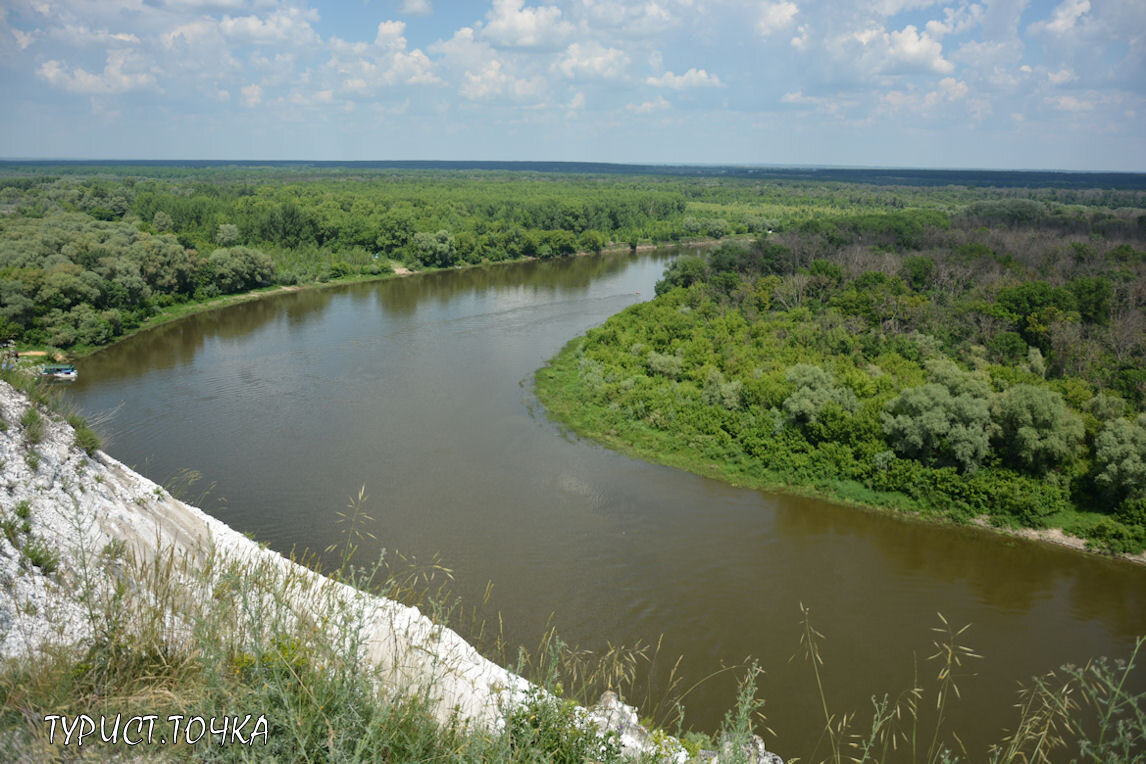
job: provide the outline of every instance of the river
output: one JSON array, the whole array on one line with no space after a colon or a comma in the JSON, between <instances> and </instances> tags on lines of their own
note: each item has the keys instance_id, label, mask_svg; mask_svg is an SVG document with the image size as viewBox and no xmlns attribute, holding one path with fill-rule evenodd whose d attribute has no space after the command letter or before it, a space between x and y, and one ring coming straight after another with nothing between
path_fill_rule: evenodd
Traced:
<instances>
[{"instance_id":1,"label":"river","mask_svg":"<svg viewBox=\"0 0 1146 764\"><path fill-rule=\"evenodd\" d=\"M976 761L1011 721L1017 682L1063 664L1101 655L1127 656L1137 634L1146 634L1146 569L963 528L929 526L814 500L759 493L633 459L569 435L547 418L531 392L531 374L573 337L637 301L649 299L671 251L522 263L288 293L193 316L136 336L80 362L80 377L67 396L97 422L109 453L161 484L188 469L203 475L186 493L212 514L283 553L346 543L348 527L337 515L365 485L367 522L360 521L359 561L373 560L383 548L428 560L435 554L455 573L454 591L470 604L479 600L488 580L510 641L533 647L551 618L566 641L588 648L665 638L654 675L661 680L677 654L689 682L751 656L760 661L770 746L788 756L809 755L823 726L812 668L798 658L801 603L810 609L815 627L823 634L824 681L834 711L869 710L868 696L906 689L916 666L926 686L933 686L935 667L927 661L940 611L952 625L972 624L963 640L984 655L971 663L950 716ZM732 675L702 683L685 701L690 724L711 731L733 699Z\"/></svg>"}]
</instances>

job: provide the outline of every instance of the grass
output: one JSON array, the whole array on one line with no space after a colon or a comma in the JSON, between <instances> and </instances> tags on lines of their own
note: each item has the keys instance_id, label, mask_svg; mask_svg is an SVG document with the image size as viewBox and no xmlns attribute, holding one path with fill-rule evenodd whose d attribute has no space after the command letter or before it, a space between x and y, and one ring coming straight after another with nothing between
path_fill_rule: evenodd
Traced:
<instances>
[{"instance_id":1,"label":"grass","mask_svg":"<svg viewBox=\"0 0 1146 764\"><path fill-rule=\"evenodd\" d=\"M76 648L47 648L24 659L0 663L0 750L5 742L24 758L49 759L75 754L48 739L45 715L154 715L262 716L266 726L256 745L173 742L164 752L209 760L621 762L618 738L587 726L576 701L591 698L602 687L630 690L653 650L615 648L595 655L570 648L550 629L535 651L519 650L514 667L538 683L517 705L503 707L506 723L502 729L467 724L455 715L443 715L431 700L449 665L430 662L443 673L420 674L417 682L399 667L426 661L415 647L385 663L366 658L374 636L371 605L328 579L318 581L302 568L277 566L262 558L238 563L203 549L189 556L168 550L148 559L137 558L123 542L81 554L68 570L56 570L62 586L78 594L89 636ZM823 711L824 735L804 761L939 762L969 758L946 723L945 708L957 700L967 661L978 657L964 642L965 631L940 618L931 658L935 680L930 690L918 681L895 698L873 697L870 714L836 712L827 694L820 635L804 609L802 651ZM1019 714L1010 734L990 751L991 762L1052 762L1077 749L1082 761L1146 761L1146 698L1127 689L1143 640L1126 662L1099 661L1040 677L1019 697ZM418 604L439 623L460 611L443 583L449 571L438 562L357 568L346 553L337 576L348 584ZM746 761L757 732L765 729L757 687L759 666L744 667L736 699L716 734L684 733L685 750L697 754L701 748L723 751L721 761ZM361 492L345 513L352 528L366 496ZM410 626L392 615L389 630L401 634ZM128 750L91 743L101 756ZM81 530L91 519L76 516L74 523ZM42 568L55 565L35 551ZM665 734L653 731L653 741L667 741ZM671 702L679 710L682 691Z\"/></svg>"},{"instance_id":2,"label":"grass","mask_svg":"<svg viewBox=\"0 0 1146 764\"><path fill-rule=\"evenodd\" d=\"M29 406L22 415L20 422L24 429L24 436L25 442L32 446L38 444L43 441L44 433L44 418L35 406Z\"/></svg>"}]
</instances>

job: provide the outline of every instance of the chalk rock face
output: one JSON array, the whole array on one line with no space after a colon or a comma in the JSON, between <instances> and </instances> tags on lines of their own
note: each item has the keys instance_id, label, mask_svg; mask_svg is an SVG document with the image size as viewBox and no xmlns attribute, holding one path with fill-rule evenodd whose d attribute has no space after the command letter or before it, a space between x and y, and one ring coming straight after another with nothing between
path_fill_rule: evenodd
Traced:
<instances>
[{"instance_id":1,"label":"chalk rock face","mask_svg":"<svg viewBox=\"0 0 1146 764\"><path fill-rule=\"evenodd\" d=\"M602 733L617 733L624 752L645 752L653 747L648 731L640 724L636 708L623 703L615 692L607 691L601 697L597 705L590 709L590 717Z\"/></svg>"},{"instance_id":2,"label":"chalk rock face","mask_svg":"<svg viewBox=\"0 0 1146 764\"><path fill-rule=\"evenodd\" d=\"M636 707L625 705L613 691L607 691L601 697L598 703L590 709L589 716L602 733L616 733L625 753L635 757L654 755L659 761L684 763L690 761L690 757L676 739L666 736L658 741L641 725ZM700 750L695 760L719 764L723 762L745 762L749 764L784 764L784 760L778 755L768 751L762 738L753 734L752 741L737 748L735 742L726 738L721 740L721 751Z\"/></svg>"}]
</instances>

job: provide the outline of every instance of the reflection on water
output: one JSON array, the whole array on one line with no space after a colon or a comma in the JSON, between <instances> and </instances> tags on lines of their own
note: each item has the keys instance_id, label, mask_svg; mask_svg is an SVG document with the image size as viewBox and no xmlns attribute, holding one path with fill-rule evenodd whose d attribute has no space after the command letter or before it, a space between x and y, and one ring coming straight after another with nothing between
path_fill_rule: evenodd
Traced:
<instances>
[{"instance_id":1,"label":"reflection on water","mask_svg":"<svg viewBox=\"0 0 1146 764\"><path fill-rule=\"evenodd\" d=\"M972 751L998 736L1010 713L1016 681L1066 662L1128 651L1136 634L1146 633L1146 570L966 529L932 527L798 497L768 496L632 459L570 436L531 410L537 406L524 380L571 338L651 294L669 253L575 258L458 271L291 293L195 316L146 333L86 360L69 395L90 414L122 408L105 428L111 453L161 482L187 468L200 470L227 504L208 504L221 519L284 552L345 542L335 513L365 483L377 546L360 552L368 560L385 548L427 557L437 552L456 571L458 594L474 602L490 580L511 640L534 646L551 612L567 641L589 647L665 637L665 655L686 654L685 668L692 680L753 655L764 664L769 724L782 734L777 749L799 756L818 735L818 702L807 666L787 660L797 651L799 604L811 607L817 628L829 636L824 651L834 708L866 709L871 693L904 689L913 676L913 655L924 665L938 610L956 624L974 623L967 639L985 655L952 716ZM724 675L689 696L690 721L711 730L731 700L733 677ZM667 665L652 680L664 683Z\"/></svg>"}]
</instances>

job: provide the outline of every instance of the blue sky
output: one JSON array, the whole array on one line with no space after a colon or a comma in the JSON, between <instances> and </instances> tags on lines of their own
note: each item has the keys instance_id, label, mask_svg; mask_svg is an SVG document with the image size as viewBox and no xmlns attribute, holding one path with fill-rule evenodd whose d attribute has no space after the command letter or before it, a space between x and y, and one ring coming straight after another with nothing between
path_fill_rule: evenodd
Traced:
<instances>
[{"instance_id":1,"label":"blue sky","mask_svg":"<svg viewBox=\"0 0 1146 764\"><path fill-rule=\"evenodd\" d=\"M929 0L587 0L447 2L443 0L67 0L0 0L0 157L280 159L463 159L946 167L1146 171L1146 3L1142 0L988 0L945 2Z\"/></svg>"}]
</instances>

